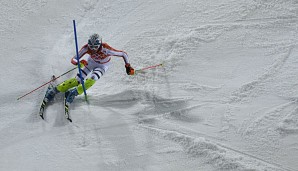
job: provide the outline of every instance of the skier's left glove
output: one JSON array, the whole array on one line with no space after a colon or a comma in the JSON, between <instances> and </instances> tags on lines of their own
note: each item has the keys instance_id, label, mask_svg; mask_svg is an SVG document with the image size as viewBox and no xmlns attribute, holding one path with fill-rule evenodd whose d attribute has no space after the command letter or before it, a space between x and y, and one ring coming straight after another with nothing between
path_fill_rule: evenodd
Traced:
<instances>
[{"instance_id":1,"label":"skier's left glove","mask_svg":"<svg viewBox=\"0 0 298 171\"><path fill-rule=\"evenodd\" d=\"M134 75L134 70L130 65L128 62L125 66L126 69L126 73L129 75Z\"/></svg>"}]
</instances>

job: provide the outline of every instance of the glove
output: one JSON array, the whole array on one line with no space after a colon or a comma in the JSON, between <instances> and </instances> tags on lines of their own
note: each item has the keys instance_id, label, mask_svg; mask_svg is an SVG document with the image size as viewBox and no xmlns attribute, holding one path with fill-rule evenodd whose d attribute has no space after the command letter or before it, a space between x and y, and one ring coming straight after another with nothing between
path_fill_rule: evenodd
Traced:
<instances>
[{"instance_id":1,"label":"glove","mask_svg":"<svg viewBox=\"0 0 298 171\"><path fill-rule=\"evenodd\" d=\"M80 68L84 68L83 67L88 65L88 62L87 61L83 59L83 60L80 61ZM77 61L76 60L72 60L72 62L70 62L74 65L77 65Z\"/></svg>"},{"instance_id":2,"label":"glove","mask_svg":"<svg viewBox=\"0 0 298 171\"><path fill-rule=\"evenodd\" d=\"M126 69L126 73L129 75L134 75L134 70L130 65L128 62L125 66Z\"/></svg>"},{"instance_id":3,"label":"glove","mask_svg":"<svg viewBox=\"0 0 298 171\"><path fill-rule=\"evenodd\" d=\"M83 60L80 61L80 68L84 68L83 67L88 65L88 62L87 61L83 59Z\"/></svg>"}]
</instances>

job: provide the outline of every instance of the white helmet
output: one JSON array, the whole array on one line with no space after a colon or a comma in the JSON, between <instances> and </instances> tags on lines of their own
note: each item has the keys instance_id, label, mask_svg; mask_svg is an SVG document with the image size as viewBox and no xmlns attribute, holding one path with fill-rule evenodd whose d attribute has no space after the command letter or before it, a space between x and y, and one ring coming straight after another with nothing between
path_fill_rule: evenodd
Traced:
<instances>
[{"instance_id":1,"label":"white helmet","mask_svg":"<svg viewBox=\"0 0 298 171\"><path fill-rule=\"evenodd\" d=\"M93 34L89 37L88 42L88 46L91 50L95 50L97 51L100 47L102 43L102 39L99 35L95 33L96 34Z\"/></svg>"}]
</instances>

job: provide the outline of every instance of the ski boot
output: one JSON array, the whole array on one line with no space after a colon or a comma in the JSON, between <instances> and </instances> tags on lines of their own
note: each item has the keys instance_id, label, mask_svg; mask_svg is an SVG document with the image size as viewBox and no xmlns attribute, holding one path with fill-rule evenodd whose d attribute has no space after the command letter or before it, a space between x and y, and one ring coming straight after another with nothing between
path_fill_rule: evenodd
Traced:
<instances>
[{"instance_id":1,"label":"ski boot","mask_svg":"<svg viewBox=\"0 0 298 171\"><path fill-rule=\"evenodd\" d=\"M76 88L72 89L66 92L65 95L65 102L69 104L72 103L76 95L77 97L78 93L78 92Z\"/></svg>"},{"instance_id":2,"label":"ski boot","mask_svg":"<svg viewBox=\"0 0 298 171\"><path fill-rule=\"evenodd\" d=\"M56 87L49 87L46 92L45 97L44 101L45 100L47 102L52 101L57 93L59 93L59 92Z\"/></svg>"}]
</instances>

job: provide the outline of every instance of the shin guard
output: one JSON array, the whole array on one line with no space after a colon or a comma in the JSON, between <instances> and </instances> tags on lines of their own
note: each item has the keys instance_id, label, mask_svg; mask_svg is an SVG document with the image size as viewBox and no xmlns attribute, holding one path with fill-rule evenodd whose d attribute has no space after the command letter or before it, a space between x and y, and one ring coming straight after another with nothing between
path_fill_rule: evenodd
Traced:
<instances>
[{"instance_id":1,"label":"shin guard","mask_svg":"<svg viewBox=\"0 0 298 171\"><path fill-rule=\"evenodd\" d=\"M59 92L65 92L70 89L79 85L79 83L76 78L72 78L70 79L65 81L60 84L56 87Z\"/></svg>"},{"instance_id":2,"label":"shin guard","mask_svg":"<svg viewBox=\"0 0 298 171\"><path fill-rule=\"evenodd\" d=\"M86 79L86 81L84 83L85 88L86 90L89 89L93 84L94 86L94 84L96 81L90 78ZM80 84L77 88L78 93L79 95L83 93L84 92L82 84Z\"/></svg>"}]
</instances>

